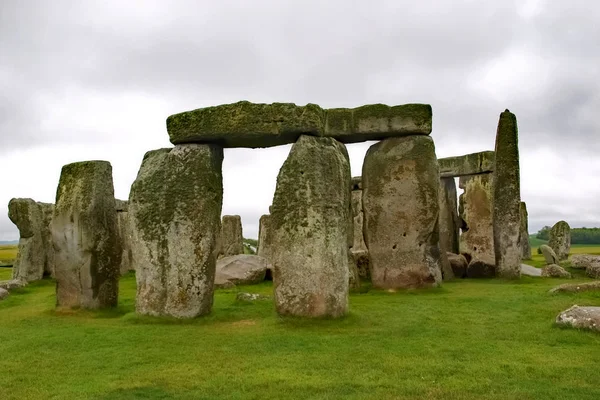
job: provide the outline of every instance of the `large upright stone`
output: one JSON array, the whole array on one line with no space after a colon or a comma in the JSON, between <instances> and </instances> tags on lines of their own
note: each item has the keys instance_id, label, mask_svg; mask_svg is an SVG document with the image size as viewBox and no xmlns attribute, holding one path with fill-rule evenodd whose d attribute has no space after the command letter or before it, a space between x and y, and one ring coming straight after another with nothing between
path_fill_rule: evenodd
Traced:
<instances>
[{"instance_id":1,"label":"large upright stone","mask_svg":"<svg viewBox=\"0 0 600 400\"><path fill-rule=\"evenodd\" d=\"M496 269L497 276L510 279L519 278L522 252L519 239L521 230L520 215L520 176L517 121L515 115L506 110L500 114L496 138L495 156L493 210L493 223Z\"/></svg>"},{"instance_id":2,"label":"large upright stone","mask_svg":"<svg viewBox=\"0 0 600 400\"><path fill-rule=\"evenodd\" d=\"M554 250L557 256L559 261L563 261L567 260L570 252L571 240L570 225L565 221L559 221L551 228L550 233L548 245Z\"/></svg>"},{"instance_id":3,"label":"large upright stone","mask_svg":"<svg viewBox=\"0 0 600 400\"><path fill-rule=\"evenodd\" d=\"M244 254L242 226L241 217L238 215L226 215L222 217L221 234L221 247L222 245L221 253L224 257L228 257L241 254Z\"/></svg>"},{"instance_id":4,"label":"large upright stone","mask_svg":"<svg viewBox=\"0 0 600 400\"><path fill-rule=\"evenodd\" d=\"M433 140L425 135L411 137L386 139L370 147L365 157L362 176L363 182L363 201L365 242L369 250L371 264L372 282L375 287L391 289L402 288L431 287L440 285L441 277L438 218L439 214L439 173Z\"/></svg>"},{"instance_id":5,"label":"large upright stone","mask_svg":"<svg viewBox=\"0 0 600 400\"><path fill-rule=\"evenodd\" d=\"M267 259L270 264L272 255L272 246L270 234L269 235L270 229L270 214L265 214L260 217L259 222L259 233L257 249L257 255Z\"/></svg>"},{"instance_id":6,"label":"large upright stone","mask_svg":"<svg viewBox=\"0 0 600 400\"><path fill-rule=\"evenodd\" d=\"M359 189L359 184L357 183L353 185L353 189L351 193L352 210L353 222L353 242L352 247L353 251L362 251L367 250L366 244L365 244L363 231L364 217L362 203L362 189ZM352 178L356 180L358 178Z\"/></svg>"},{"instance_id":7,"label":"large upright stone","mask_svg":"<svg viewBox=\"0 0 600 400\"><path fill-rule=\"evenodd\" d=\"M161 149L146 153L136 179L132 186L129 201L130 221L132 225L132 261L136 271L137 288L136 309L138 313L156 316L170 316L178 318L190 318L209 313L212 308L216 261L218 250L217 244L220 233L221 212L223 191L222 180L223 148L213 145L179 145L172 149Z\"/></svg>"},{"instance_id":8,"label":"large upright stone","mask_svg":"<svg viewBox=\"0 0 600 400\"><path fill-rule=\"evenodd\" d=\"M494 171L494 167L495 153L492 151L484 151L486 152L473 153L464 155L439 159L440 177L447 178L486 173L490 173Z\"/></svg>"},{"instance_id":9,"label":"large upright stone","mask_svg":"<svg viewBox=\"0 0 600 400\"><path fill-rule=\"evenodd\" d=\"M132 270L133 270L132 261L131 238L131 225L129 221L128 202L122 200L116 199L117 222L120 240L121 240L122 251L122 255L120 271L122 275Z\"/></svg>"},{"instance_id":10,"label":"large upright stone","mask_svg":"<svg viewBox=\"0 0 600 400\"><path fill-rule=\"evenodd\" d=\"M350 208L350 164L345 146L331 138L319 138L302 135L293 146L279 173L271 212L270 225L273 248L273 275L276 309L279 314L313 317L338 317L347 313L349 276L348 267L348 224Z\"/></svg>"},{"instance_id":11,"label":"large upright stone","mask_svg":"<svg viewBox=\"0 0 600 400\"><path fill-rule=\"evenodd\" d=\"M495 265L493 223L492 178L492 174L479 174L481 175L464 176L459 179L459 187L465 191L460 198L460 217L462 220L462 227L463 231L460 237L460 253L469 255L470 259L476 259L482 261L489 265Z\"/></svg>"},{"instance_id":12,"label":"large upright stone","mask_svg":"<svg viewBox=\"0 0 600 400\"><path fill-rule=\"evenodd\" d=\"M440 239L440 249L443 253L448 252L457 254L459 251L459 235L460 225L458 213L457 195L456 186L454 178L440 178L440 185L439 201L440 205L439 223Z\"/></svg>"},{"instance_id":13,"label":"large upright stone","mask_svg":"<svg viewBox=\"0 0 600 400\"><path fill-rule=\"evenodd\" d=\"M118 299L118 282L121 259L121 247L118 230L111 165L105 161L88 161L65 165L62 170L56 197L56 203L52 220L52 234L55 253L55 266L57 307L76 308L96 309L116 306Z\"/></svg>"},{"instance_id":14,"label":"large upright stone","mask_svg":"<svg viewBox=\"0 0 600 400\"><path fill-rule=\"evenodd\" d=\"M528 213L527 208L525 202L520 202L520 208L521 230L520 236L522 252L522 259L527 260L532 260L531 248L529 240L528 225Z\"/></svg>"}]
</instances>

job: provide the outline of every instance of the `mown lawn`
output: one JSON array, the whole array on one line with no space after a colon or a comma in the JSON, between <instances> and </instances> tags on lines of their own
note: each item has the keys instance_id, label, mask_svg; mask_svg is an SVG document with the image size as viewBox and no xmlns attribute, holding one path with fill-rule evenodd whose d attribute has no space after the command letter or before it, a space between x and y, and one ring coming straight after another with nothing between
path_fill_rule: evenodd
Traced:
<instances>
[{"instance_id":1,"label":"mown lawn","mask_svg":"<svg viewBox=\"0 0 600 400\"><path fill-rule=\"evenodd\" d=\"M13 262L15 258L16 260L18 250L18 246L14 245L0 245L0 265L7 265L5 264L11 265Z\"/></svg>"},{"instance_id":2,"label":"mown lawn","mask_svg":"<svg viewBox=\"0 0 600 400\"><path fill-rule=\"evenodd\" d=\"M51 280L36 283L13 294L0 305L0 399L308 399L600 399L600 334L559 328L552 323L559 312L575 304L600 306L600 292L550 296L548 289L568 281L525 277L516 283L494 280L465 280L447 283L440 289L392 293L373 290L351 295L351 314L344 319L311 321L277 317L269 300L251 304L234 301L237 290L271 294L271 283L231 290L217 290L213 312L210 316L187 322L137 317L134 312L135 278L130 274L121 280L119 309L109 312L54 312L54 285Z\"/></svg>"}]
</instances>

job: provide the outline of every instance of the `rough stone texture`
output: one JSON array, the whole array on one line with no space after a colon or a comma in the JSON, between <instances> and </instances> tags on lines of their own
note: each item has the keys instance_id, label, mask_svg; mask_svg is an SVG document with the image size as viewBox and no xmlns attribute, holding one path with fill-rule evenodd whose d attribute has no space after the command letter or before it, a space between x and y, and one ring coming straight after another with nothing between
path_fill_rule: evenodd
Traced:
<instances>
[{"instance_id":1,"label":"rough stone texture","mask_svg":"<svg viewBox=\"0 0 600 400\"><path fill-rule=\"evenodd\" d=\"M568 259L571 244L571 240L570 227L568 223L564 221L558 221L551 229L548 244L554 251L558 257L558 261L564 261Z\"/></svg>"},{"instance_id":2,"label":"rough stone texture","mask_svg":"<svg viewBox=\"0 0 600 400\"><path fill-rule=\"evenodd\" d=\"M353 255L352 250L353 249L349 249L347 253L348 261L349 285L349 289L359 289L361 286L361 282L357 264L356 260Z\"/></svg>"},{"instance_id":3,"label":"rough stone texture","mask_svg":"<svg viewBox=\"0 0 600 400\"><path fill-rule=\"evenodd\" d=\"M521 230L520 215L520 175L517 120L515 115L506 110L500 114L496 138L495 155L493 209L493 223L496 273L500 278L514 279L520 277L520 268L522 252L519 239Z\"/></svg>"},{"instance_id":4,"label":"rough stone texture","mask_svg":"<svg viewBox=\"0 0 600 400\"><path fill-rule=\"evenodd\" d=\"M432 110L430 105L420 104L410 104L394 106L379 104L367 105L352 109L343 108L326 110L314 104L300 106L290 103L256 104L244 101L199 109L173 115L167 118L167 128L172 144L195 143L215 143L225 147L267 147L294 143L302 135L308 135L332 137L344 143L350 143L381 139L392 136L427 135L431 133Z\"/></svg>"},{"instance_id":5,"label":"rough stone texture","mask_svg":"<svg viewBox=\"0 0 600 400\"><path fill-rule=\"evenodd\" d=\"M440 256L440 260L441 272L443 281L449 281L455 279L455 275L453 271L452 266L449 260L448 256L446 252L441 252Z\"/></svg>"},{"instance_id":6,"label":"rough stone texture","mask_svg":"<svg viewBox=\"0 0 600 400\"><path fill-rule=\"evenodd\" d=\"M541 275L542 277L565 278L570 278L572 277L570 273L560 266L556 264L549 264L551 265L546 265L542 270Z\"/></svg>"},{"instance_id":7,"label":"rough stone texture","mask_svg":"<svg viewBox=\"0 0 600 400\"><path fill-rule=\"evenodd\" d=\"M590 291L596 291L596 290L600 291L600 281L595 282L575 283L562 284L550 290L549 293L572 293Z\"/></svg>"},{"instance_id":8,"label":"rough stone texture","mask_svg":"<svg viewBox=\"0 0 600 400\"><path fill-rule=\"evenodd\" d=\"M591 278L596 279L600 279L600 264L591 264L593 265L589 265L586 269L586 275Z\"/></svg>"},{"instance_id":9,"label":"rough stone texture","mask_svg":"<svg viewBox=\"0 0 600 400\"><path fill-rule=\"evenodd\" d=\"M541 269L525 264L521 264L521 274L529 276L538 277L542 276L542 272Z\"/></svg>"},{"instance_id":10,"label":"rough stone texture","mask_svg":"<svg viewBox=\"0 0 600 400\"><path fill-rule=\"evenodd\" d=\"M95 309L99 308L116 307L118 299L118 282L121 259L121 247L118 230L111 165L105 161L88 161L65 165L62 170L58 187L51 229L55 254L56 297L58 307Z\"/></svg>"},{"instance_id":11,"label":"rough stone texture","mask_svg":"<svg viewBox=\"0 0 600 400\"><path fill-rule=\"evenodd\" d=\"M494 260L490 258L473 258L469 263L467 270L467 278L493 278L496 274L496 267L494 264ZM520 272L520 265L519 267L519 274Z\"/></svg>"},{"instance_id":12,"label":"rough stone texture","mask_svg":"<svg viewBox=\"0 0 600 400\"><path fill-rule=\"evenodd\" d=\"M279 173L272 208L270 223L273 247L273 278L276 309L279 314L313 317L338 317L347 313L349 272L348 267L348 222L350 218L350 186L351 182L349 158L345 146L330 138L319 138L302 135L293 146Z\"/></svg>"},{"instance_id":13,"label":"rough stone texture","mask_svg":"<svg viewBox=\"0 0 600 400\"><path fill-rule=\"evenodd\" d=\"M9 296L9 292L6 289L0 288L0 300L3 300Z\"/></svg>"},{"instance_id":14,"label":"rough stone texture","mask_svg":"<svg viewBox=\"0 0 600 400\"><path fill-rule=\"evenodd\" d=\"M257 255L262 257L266 259L271 263L272 255L272 245L271 238L269 233L270 229L269 222L270 224L270 215L266 214L261 216L259 222L259 231L258 244Z\"/></svg>"},{"instance_id":15,"label":"rough stone texture","mask_svg":"<svg viewBox=\"0 0 600 400\"><path fill-rule=\"evenodd\" d=\"M485 151L483 152L473 153L461 156L451 157L439 159L440 177L445 178L455 177L485 173L490 173L494 171L495 154L494 151Z\"/></svg>"},{"instance_id":16,"label":"rough stone texture","mask_svg":"<svg viewBox=\"0 0 600 400\"><path fill-rule=\"evenodd\" d=\"M353 190L351 194L352 205L353 225L353 242L352 247L353 251L362 251L367 249L364 238L363 230L364 220L364 216L362 204L362 190Z\"/></svg>"},{"instance_id":17,"label":"rough stone texture","mask_svg":"<svg viewBox=\"0 0 600 400\"><path fill-rule=\"evenodd\" d=\"M600 307L587 306L589 307L573 305L574 306L565 311L561 312L556 319L556 323L559 325L580 329L585 329L600 332Z\"/></svg>"},{"instance_id":18,"label":"rough stone texture","mask_svg":"<svg viewBox=\"0 0 600 400\"><path fill-rule=\"evenodd\" d=\"M366 281L371 282L371 270L368 250L356 250L352 249L351 253L355 261L360 281Z\"/></svg>"},{"instance_id":19,"label":"rough stone texture","mask_svg":"<svg viewBox=\"0 0 600 400\"><path fill-rule=\"evenodd\" d=\"M362 177L360 176L356 176L358 177L352 177L351 183L352 187L352 190L361 190L363 189L362 182Z\"/></svg>"},{"instance_id":20,"label":"rough stone texture","mask_svg":"<svg viewBox=\"0 0 600 400\"><path fill-rule=\"evenodd\" d=\"M122 250L120 273L123 274L133 270L132 260L131 237L132 239L131 224L129 220L128 206L128 202L123 200L115 199L117 215L117 224Z\"/></svg>"},{"instance_id":21,"label":"rough stone texture","mask_svg":"<svg viewBox=\"0 0 600 400\"><path fill-rule=\"evenodd\" d=\"M553 249L547 245L542 245L541 244L540 249L547 265L554 264L558 264L559 262L558 258Z\"/></svg>"},{"instance_id":22,"label":"rough stone texture","mask_svg":"<svg viewBox=\"0 0 600 400\"><path fill-rule=\"evenodd\" d=\"M216 266L216 278L219 282L227 280L237 285L257 284L265 280L266 271L269 267L268 262L265 258L256 255L242 254L230 256L218 260Z\"/></svg>"},{"instance_id":23,"label":"rough stone texture","mask_svg":"<svg viewBox=\"0 0 600 400\"><path fill-rule=\"evenodd\" d=\"M467 260L464 255L447 252L447 257L455 277L458 278L463 278L467 277L468 264Z\"/></svg>"},{"instance_id":24,"label":"rough stone texture","mask_svg":"<svg viewBox=\"0 0 600 400\"><path fill-rule=\"evenodd\" d=\"M457 195L456 185L454 178L442 178L440 182L439 205L440 203L439 225L440 245L440 249L443 254L447 252L454 253L459 253L460 224L458 212Z\"/></svg>"},{"instance_id":25,"label":"rough stone texture","mask_svg":"<svg viewBox=\"0 0 600 400\"><path fill-rule=\"evenodd\" d=\"M468 254L471 259L484 259L488 261L494 258L494 248L493 227L492 174L479 174L481 175L464 176L459 179L459 187L465 191L460 197L460 216L463 233L460 236L460 253Z\"/></svg>"},{"instance_id":26,"label":"rough stone texture","mask_svg":"<svg viewBox=\"0 0 600 400\"><path fill-rule=\"evenodd\" d=\"M13 267L13 279L30 282L42 279L44 275L54 275L54 252L49 224L52 218L53 204L38 203L31 199L15 198L10 200L8 207L8 215L11 220L19 229L20 235L18 250L18 254Z\"/></svg>"},{"instance_id":27,"label":"rough stone texture","mask_svg":"<svg viewBox=\"0 0 600 400\"><path fill-rule=\"evenodd\" d=\"M221 242L221 253L224 257L228 257L241 254L244 254L243 239L241 216L237 215L226 215L222 217L221 234L220 238Z\"/></svg>"},{"instance_id":28,"label":"rough stone texture","mask_svg":"<svg viewBox=\"0 0 600 400\"><path fill-rule=\"evenodd\" d=\"M26 281L22 280L11 279L11 280L0 281L0 288L9 291L27 286L28 283Z\"/></svg>"},{"instance_id":29,"label":"rough stone texture","mask_svg":"<svg viewBox=\"0 0 600 400\"><path fill-rule=\"evenodd\" d=\"M520 235L522 254L522 260L532 260L531 248L529 240L528 225L528 213L527 208L525 202L520 202L520 212L521 228Z\"/></svg>"},{"instance_id":30,"label":"rough stone texture","mask_svg":"<svg viewBox=\"0 0 600 400\"><path fill-rule=\"evenodd\" d=\"M177 145L174 149L161 149L146 153L137 177L131 188L129 203L130 220L132 225L132 259L136 272L137 288L136 307L137 313L158 316L164 315L179 318L190 318L210 313L213 302L213 289L221 223L220 219L223 193L222 176L223 149L217 145Z\"/></svg>"},{"instance_id":31,"label":"rough stone texture","mask_svg":"<svg viewBox=\"0 0 600 400\"><path fill-rule=\"evenodd\" d=\"M577 255L572 255L570 259L572 268L581 269L585 269L592 265L600 265L600 255L576 254Z\"/></svg>"},{"instance_id":32,"label":"rough stone texture","mask_svg":"<svg viewBox=\"0 0 600 400\"><path fill-rule=\"evenodd\" d=\"M439 285L441 280L441 256L439 246L439 230L438 226L439 206L439 173L433 140L426 136L414 136L410 137L386 139L370 147L365 157L362 176L363 182L363 201L365 242L369 251L373 286L380 288L392 289L405 288L434 287Z\"/></svg>"}]
</instances>

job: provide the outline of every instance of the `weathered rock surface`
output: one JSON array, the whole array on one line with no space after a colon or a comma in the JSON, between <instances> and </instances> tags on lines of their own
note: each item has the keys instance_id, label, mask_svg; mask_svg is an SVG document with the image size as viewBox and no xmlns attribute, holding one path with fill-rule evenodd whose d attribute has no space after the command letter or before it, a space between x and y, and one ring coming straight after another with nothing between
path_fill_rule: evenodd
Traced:
<instances>
[{"instance_id":1,"label":"weathered rock surface","mask_svg":"<svg viewBox=\"0 0 600 400\"><path fill-rule=\"evenodd\" d=\"M600 280L595 282L577 283L569 283L560 285L550 290L549 293L571 293L591 291L596 291L596 290L600 291Z\"/></svg>"},{"instance_id":2,"label":"weathered rock surface","mask_svg":"<svg viewBox=\"0 0 600 400\"><path fill-rule=\"evenodd\" d=\"M272 243L270 235L270 214L266 214L261 216L259 222L259 233L257 255L262 257L266 259L271 263L272 255Z\"/></svg>"},{"instance_id":3,"label":"weathered rock surface","mask_svg":"<svg viewBox=\"0 0 600 400\"><path fill-rule=\"evenodd\" d=\"M553 249L547 245L542 245L541 244L540 249L547 265L554 264L558 264L559 262L558 258Z\"/></svg>"},{"instance_id":4,"label":"weathered rock surface","mask_svg":"<svg viewBox=\"0 0 600 400\"><path fill-rule=\"evenodd\" d=\"M128 202L123 200L115 199L117 215L117 224L122 250L120 273L123 274L133 270L132 260L131 239L132 236L131 231L131 224L129 220L128 206Z\"/></svg>"},{"instance_id":5,"label":"weathered rock surface","mask_svg":"<svg viewBox=\"0 0 600 400\"><path fill-rule=\"evenodd\" d=\"M459 179L459 187L465 191L460 197L460 217L463 231L460 237L460 253L468 254L471 258L494 259L493 209L492 174L479 174L481 175L464 176Z\"/></svg>"},{"instance_id":6,"label":"weathered rock surface","mask_svg":"<svg viewBox=\"0 0 600 400\"><path fill-rule=\"evenodd\" d=\"M88 161L65 165L62 169L56 197L56 203L52 220L52 233L55 257L56 294L58 307L95 309L99 308L116 307L118 300L118 279L120 275L121 254L122 250L118 231L111 164L105 161Z\"/></svg>"},{"instance_id":7,"label":"weathered rock surface","mask_svg":"<svg viewBox=\"0 0 600 400\"><path fill-rule=\"evenodd\" d=\"M440 208L439 221L440 249L443 254L447 252L454 253L459 253L460 224L459 220L457 198L457 192L454 178L442 178L440 181L440 189L439 198Z\"/></svg>"},{"instance_id":8,"label":"weathered rock surface","mask_svg":"<svg viewBox=\"0 0 600 400\"><path fill-rule=\"evenodd\" d=\"M542 270L538 268L525 264L521 264L521 274L529 276L538 277L542 276Z\"/></svg>"},{"instance_id":9,"label":"weathered rock surface","mask_svg":"<svg viewBox=\"0 0 600 400\"><path fill-rule=\"evenodd\" d=\"M520 268L522 252L519 241L521 228L520 215L520 175L517 120L515 115L507 110L501 113L497 129L495 155L493 209L493 221L496 275L502 278L513 279L520 277Z\"/></svg>"},{"instance_id":10,"label":"weathered rock surface","mask_svg":"<svg viewBox=\"0 0 600 400\"><path fill-rule=\"evenodd\" d=\"M248 302L263 301L272 300L272 297L255 293L251 293L241 292L236 295L236 301L244 302Z\"/></svg>"},{"instance_id":11,"label":"weathered rock surface","mask_svg":"<svg viewBox=\"0 0 600 400\"><path fill-rule=\"evenodd\" d=\"M600 265L600 255L576 254L572 255L570 259L572 268L581 269L585 269L592 265Z\"/></svg>"},{"instance_id":12,"label":"weathered rock surface","mask_svg":"<svg viewBox=\"0 0 600 400\"><path fill-rule=\"evenodd\" d=\"M564 278L571 278L571 274L563 268L560 266L556 264L550 264L542 268L541 276L543 277Z\"/></svg>"},{"instance_id":13,"label":"weathered rock surface","mask_svg":"<svg viewBox=\"0 0 600 400\"><path fill-rule=\"evenodd\" d=\"M469 263L467 270L467 278L492 278L496 276L496 267L494 264L493 259L489 258L473 258Z\"/></svg>"},{"instance_id":14,"label":"weathered rock surface","mask_svg":"<svg viewBox=\"0 0 600 400\"><path fill-rule=\"evenodd\" d=\"M182 318L191 318L209 313L212 309L216 262L221 224L220 220L223 193L222 178L223 149L214 145L177 145L174 149L161 149L146 153L137 177L131 188L129 203L129 210L132 227L132 259L136 272L137 287L136 310L141 314Z\"/></svg>"},{"instance_id":15,"label":"weathered rock surface","mask_svg":"<svg viewBox=\"0 0 600 400\"><path fill-rule=\"evenodd\" d=\"M440 177L447 178L486 173L490 173L494 171L495 154L494 151L487 151L483 152L473 153L461 156L451 157L439 159Z\"/></svg>"},{"instance_id":16,"label":"weathered rock surface","mask_svg":"<svg viewBox=\"0 0 600 400\"><path fill-rule=\"evenodd\" d=\"M360 280L370 282L371 280L371 270L368 250L356 250L352 249L351 253L354 258Z\"/></svg>"},{"instance_id":17,"label":"weathered rock surface","mask_svg":"<svg viewBox=\"0 0 600 400\"><path fill-rule=\"evenodd\" d=\"M353 192L355 190L361 190L363 189L362 182L362 177L360 176L354 176L356 177L352 177L351 182Z\"/></svg>"},{"instance_id":18,"label":"weathered rock surface","mask_svg":"<svg viewBox=\"0 0 600 400\"><path fill-rule=\"evenodd\" d=\"M349 276L348 267L348 222L350 218L350 186L351 182L349 158L345 146L330 138L320 138L302 135L293 146L279 173L271 213L270 225L273 248L273 278L276 309L279 314L313 317L338 317L347 313Z\"/></svg>"},{"instance_id":19,"label":"weathered rock surface","mask_svg":"<svg viewBox=\"0 0 600 400\"><path fill-rule=\"evenodd\" d=\"M447 251L447 257L455 277L458 278L463 278L467 277L467 273L468 265L467 259L463 255L459 254L455 254Z\"/></svg>"},{"instance_id":20,"label":"weathered rock surface","mask_svg":"<svg viewBox=\"0 0 600 400\"><path fill-rule=\"evenodd\" d=\"M586 269L586 275L591 278L596 279L600 279L600 264L590 264Z\"/></svg>"},{"instance_id":21,"label":"weathered rock surface","mask_svg":"<svg viewBox=\"0 0 600 400\"><path fill-rule=\"evenodd\" d=\"M363 201L365 242L369 251L371 265L372 281L375 287L389 289L431 287L438 286L442 280L440 259L438 218L439 214L439 173L433 140L426 136L414 136L387 139L370 147L364 160L362 177L363 183Z\"/></svg>"},{"instance_id":22,"label":"weathered rock surface","mask_svg":"<svg viewBox=\"0 0 600 400\"><path fill-rule=\"evenodd\" d=\"M558 221L551 229L548 244L554 251L558 257L558 261L564 261L568 259L571 244L571 240L570 227L568 223L564 221Z\"/></svg>"},{"instance_id":23,"label":"weathered rock surface","mask_svg":"<svg viewBox=\"0 0 600 400\"><path fill-rule=\"evenodd\" d=\"M222 248L221 253L224 257L228 257L240 254L244 254L242 226L241 217L238 215L226 215L222 217L221 234L220 240Z\"/></svg>"},{"instance_id":24,"label":"weathered rock surface","mask_svg":"<svg viewBox=\"0 0 600 400\"><path fill-rule=\"evenodd\" d=\"M0 281L0 288L9 291L27 286L28 283L26 281L17 279L12 279L10 280Z\"/></svg>"},{"instance_id":25,"label":"weathered rock surface","mask_svg":"<svg viewBox=\"0 0 600 400\"><path fill-rule=\"evenodd\" d=\"M0 288L0 300L3 300L9 296L9 292L6 289Z\"/></svg>"},{"instance_id":26,"label":"weathered rock surface","mask_svg":"<svg viewBox=\"0 0 600 400\"><path fill-rule=\"evenodd\" d=\"M172 144L195 143L215 143L225 147L267 147L294 143L302 135L307 135L332 137L344 143L350 143L381 139L392 136L421 135L429 135L431 131L432 112L430 105L420 104L409 104L390 107L382 104L373 104L351 109L342 108L326 110L314 104L300 106L290 103L256 104L244 101L199 109L173 115L167 118L167 128Z\"/></svg>"},{"instance_id":27,"label":"weathered rock surface","mask_svg":"<svg viewBox=\"0 0 600 400\"><path fill-rule=\"evenodd\" d=\"M561 312L556 319L556 323L559 325L580 329L585 329L600 332L600 307L595 307L591 306L587 307L574 305L574 306L565 311Z\"/></svg>"},{"instance_id":28,"label":"weathered rock surface","mask_svg":"<svg viewBox=\"0 0 600 400\"><path fill-rule=\"evenodd\" d=\"M364 217L362 203L362 190L353 190L351 194L352 207L353 225L353 242L352 247L353 251L360 251L367 250L364 238L363 230L364 222Z\"/></svg>"},{"instance_id":29,"label":"weathered rock surface","mask_svg":"<svg viewBox=\"0 0 600 400\"><path fill-rule=\"evenodd\" d=\"M349 289L357 289L361 287L361 282L357 264L351 249L349 249L347 253L348 261L349 285Z\"/></svg>"},{"instance_id":30,"label":"weathered rock surface","mask_svg":"<svg viewBox=\"0 0 600 400\"><path fill-rule=\"evenodd\" d=\"M219 277L219 282L223 280L227 280L237 285L244 285L260 283L265 280L266 271L270 267L266 259L257 255L241 254L229 256L218 260L216 266L216 276Z\"/></svg>"},{"instance_id":31,"label":"weathered rock surface","mask_svg":"<svg viewBox=\"0 0 600 400\"><path fill-rule=\"evenodd\" d=\"M520 213L521 227L520 240L522 252L522 260L532 260L531 248L529 240L528 225L528 213L525 201L520 203Z\"/></svg>"}]
</instances>

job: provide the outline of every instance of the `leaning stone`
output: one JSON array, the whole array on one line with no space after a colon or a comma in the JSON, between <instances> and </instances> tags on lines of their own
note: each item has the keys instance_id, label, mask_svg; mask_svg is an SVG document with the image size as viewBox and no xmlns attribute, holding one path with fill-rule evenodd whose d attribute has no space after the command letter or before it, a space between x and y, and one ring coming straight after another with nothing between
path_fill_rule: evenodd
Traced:
<instances>
[{"instance_id":1,"label":"leaning stone","mask_svg":"<svg viewBox=\"0 0 600 400\"><path fill-rule=\"evenodd\" d=\"M486 151L484 152L473 153L461 156L451 157L439 159L440 177L443 178L448 178L485 173L490 173L494 171L495 154L494 151Z\"/></svg>"},{"instance_id":2,"label":"leaning stone","mask_svg":"<svg viewBox=\"0 0 600 400\"><path fill-rule=\"evenodd\" d=\"M493 278L496 274L496 267L493 263L493 260L490 258L486 259L480 258L475 258L470 261L467 270L467 278Z\"/></svg>"},{"instance_id":3,"label":"leaning stone","mask_svg":"<svg viewBox=\"0 0 600 400\"><path fill-rule=\"evenodd\" d=\"M448 251L446 254L455 277L458 278L463 278L467 277L468 262L464 255L460 254L455 254Z\"/></svg>"},{"instance_id":4,"label":"leaning stone","mask_svg":"<svg viewBox=\"0 0 600 400\"><path fill-rule=\"evenodd\" d=\"M556 264L549 264L551 265L546 265L542 270L541 275L542 277L565 278L570 278L572 277L570 273L560 266Z\"/></svg>"},{"instance_id":5,"label":"leaning stone","mask_svg":"<svg viewBox=\"0 0 600 400\"><path fill-rule=\"evenodd\" d=\"M244 254L242 226L241 217L238 215L226 215L222 217L221 234L221 244L222 248L221 253L224 257L228 257L241 254Z\"/></svg>"},{"instance_id":6,"label":"leaning stone","mask_svg":"<svg viewBox=\"0 0 600 400\"><path fill-rule=\"evenodd\" d=\"M577 254L572 256L571 256L570 260L571 264L570 263L571 268L580 269L585 269L592 265L596 265L596 264L600 265L600 255Z\"/></svg>"},{"instance_id":7,"label":"leaning stone","mask_svg":"<svg viewBox=\"0 0 600 400\"><path fill-rule=\"evenodd\" d=\"M591 278L596 279L600 279L600 264L591 264L593 265L589 265L586 269L586 275Z\"/></svg>"},{"instance_id":8,"label":"leaning stone","mask_svg":"<svg viewBox=\"0 0 600 400\"><path fill-rule=\"evenodd\" d=\"M443 254L447 252L455 253L459 253L459 246L460 226L458 213L457 196L456 184L454 178L442 178L440 181L439 205L440 209L439 220L440 249Z\"/></svg>"},{"instance_id":9,"label":"leaning stone","mask_svg":"<svg viewBox=\"0 0 600 400\"><path fill-rule=\"evenodd\" d=\"M268 296L255 293L251 293L239 292L236 296L236 301L241 302L248 302L261 301L272 300L271 296Z\"/></svg>"},{"instance_id":10,"label":"leaning stone","mask_svg":"<svg viewBox=\"0 0 600 400\"><path fill-rule=\"evenodd\" d=\"M540 247L540 251L541 251L547 265L554 264L558 264L559 262L558 258L553 249L547 245L541 245Z\"/></svg>"},{"instance_id":11,"label":"leaning stone","mask_svg":"<svg viewBox=\"0 0 600 400\"><path fill-rule=\"evenodd\" d=\"M433 139L427 136L413 136L409 137L386 139L370 147L366 154L363 166L363 202L365 239L369 252L373 285L378 288L390 289L407 288L434 287L439 286L442 280L440 259L438 215L439 217L439 175Z\"/></svg>"},{"instance_id":12,"label":"leaning stone","mask_svg":"<svg viewBox=\"0 0 600 400\"><path fill-rule=\"evenodd\" d=\"M531 248L529 240L528 225L528 213L527 208L525 202L521 202L520 205L521 232L520 240L522 252L522 260L532 260Z\"/></svg>"},{"instance_id":13,"label":"leaning stone","mask_svg":"<svg viewBox=\"0 0 600 400\"><path fill-rule=\"evenodd\" d=\"M9 292L6 289L0 288L0 300L3 300L9 296Z\"/></svg>"},{"instance_id":14,"label":"leaning stone","mask_svg":"<svg viewBox=\"0 0 600 400\"><path fill-rule=\"evenodd\" d=\"M460 195L460 216L463 232L460 236L460 252L468 255L472 258L494 259L493 212L493 203L492 174L479 174L481 175L464 176L459 179L459 187L464 189L464 193Z\"/></svg>"},{"instance_id":15,"label":"leaning stone","mask_svg":"<svg viewBox=\"0 0 600 400\"><path fill-rule=\"evenodd\" d=\"M273 247L273 276L275 304L278 314L312 317L340 317L348 311L348 223L350 216L350 167L348 154L344 145L330 138L319 138L302 135L293 146L278 175L270 222Z\"/></svg>"},{"instance_id":16,"label":"leaning stone","mask_svg":"<svg viewBox=\"0 0 600 400\"><path fill-rule=\"evenodd\" d=\"M561 312L557 317L556 322L558 325L570 327L578 329L585 329L600 332L600 307L593 307L591 306L585 307L574 305L574 306L565 311Z\"/></svg>"},{"instance_id":17,"label":"leaning stone","mask_svg":"<svg viewBox=\"0 0 600 400\"><path fill-rule=\"evenodd\" d=\"M559 261L563 261L567 260L570 251L571 241L570 227L568 223L564 221L558 221L551 229L548 244L554 251L558 257Z\"/></svg>"},{"instance_id":18,"label":"leaning stone","mask_svg":"<svg viewBox=\"0 0 600 400\"><path fill-rule=\"evenodd\" d=\"M58 307L93 309L115 307L118 301L118 282L121 259L121 247L118 230L111 165L106 161L88 161L65 165L62 169L52 221L52 232L55 255L56 295Z\"/></svg>"},{"instance_id":19,"label":"leaning stone","mask_svg":"<svg viewBox=\"0 0 600 400\"><path fill-rule=\"evenodd\" d=\"M172 149L161 149L146 153L137 177L131 188L129 203L129 210L132 227L132 259L136 273L137 286L136 309L140 314L181 318L191 318L209 313L212 309L216 262L218 251L217 242L220 235L220 219L223 193L222 178L223 148L213 145L188 144L179 145Z\"/></svg>"},{"instance_id":20,"label":"leaning stone","mask_svg":"<svg viewBox=\"0 0 600 400\"><path fill-rule=\"evenodd\" d=\"M515 115L507 110L501 113L497 130L495 154L493 209L493 221L496 275L502 278L514 279L520 277L520 268L522 252L519 241L521 225L520 220L520 176L517 121Z\"/></svg>"},{"instance_id":21,"label":"leaning stone","mask_svg":"<svg viewBox=\"0 0 600 400\"><path fill-rule=\"evenodd\" d=\"M232 256L228 256L218 260L216 266L216 275L220 281L227 280L237 285L243 285L256 284L265 280L266 271L270 267L266 259L256 255L242 254Z\"/></svg>"},{"instance_id":22,"label":"leaning stone","mask_svg":"<svg viewBox=\"0 0 600 400\"><path fill-rule=\"evenodd\" d=\"M591 291L596 291L596 290L600 291L600 281L594 281L596 282L576 283L569 283L560 285L550 290L549 293L571 293Z\"/></svg>"}]
</instances>

